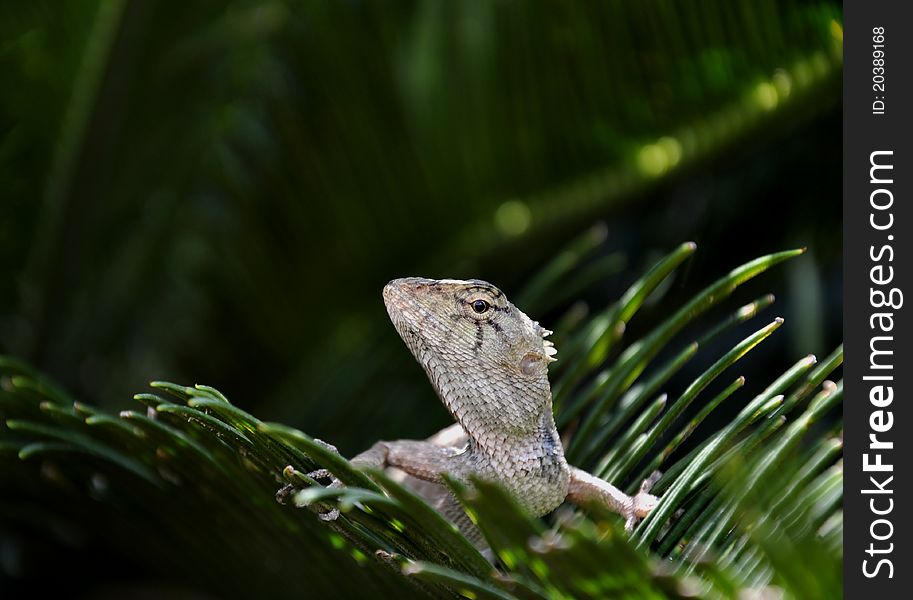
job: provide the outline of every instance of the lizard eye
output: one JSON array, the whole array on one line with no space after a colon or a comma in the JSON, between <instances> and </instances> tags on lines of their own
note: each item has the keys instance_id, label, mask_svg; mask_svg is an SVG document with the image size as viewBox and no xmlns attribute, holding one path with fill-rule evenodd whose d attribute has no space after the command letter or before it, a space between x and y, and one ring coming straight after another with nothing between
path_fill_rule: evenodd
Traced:
<instances>
[{"instance_id":1,"label":"lizard eye","mask_svg":"<svg viewBox=\"0 0 913 600\"><path fill-rule=\"evenodd\" d=\"M490 306L489 303L482 299L474 300L471 305L474 312L480 314L484 313L489 310Z\"/></svg>"}]
</instances>

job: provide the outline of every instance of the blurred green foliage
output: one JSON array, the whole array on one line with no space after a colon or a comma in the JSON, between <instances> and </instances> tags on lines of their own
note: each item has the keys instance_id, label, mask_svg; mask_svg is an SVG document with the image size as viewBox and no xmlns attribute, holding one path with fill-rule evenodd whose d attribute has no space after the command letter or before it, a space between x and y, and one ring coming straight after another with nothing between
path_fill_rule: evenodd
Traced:
<instances>
[{"instance_id":1,"label":"blurred green foliage","mask_svg":"<svg viewBox=\"0 0 913 600\"><path fill-rule=\"evenodd\" d=\"M401 276L479 277L498 283L525 310L561 335L561 326L609 304L663 254L687 239L702 248L684 272L648 300L624 336L637 340L690 296L685 284L705 285L736 263L785 247L808 246L808 251L730 307L775 291L786 332L757 351L745 374L755 393L807 353L826 354L841 341L840 98L842 35L840 3L830 1L579 2L265 1L150 3L137 1L0 2L0 275L0 351L25 359L76 395L108 408L128 408L131 395L152 379L207 382L262 418L287 422L337 444L347 456L378 438L423 437L448 422L446 414L386 319L379 293L386 280ZM546 289L527 293L540 270L598 220L607 226L591 230L587 259L571 263ZM737 329L709 341L711 356L719 356L746 334ZM685 365L681 381L691 381L709 365ZM594 355L606 364L619 356L617 343Z\"/></svg>"}]
</instances>

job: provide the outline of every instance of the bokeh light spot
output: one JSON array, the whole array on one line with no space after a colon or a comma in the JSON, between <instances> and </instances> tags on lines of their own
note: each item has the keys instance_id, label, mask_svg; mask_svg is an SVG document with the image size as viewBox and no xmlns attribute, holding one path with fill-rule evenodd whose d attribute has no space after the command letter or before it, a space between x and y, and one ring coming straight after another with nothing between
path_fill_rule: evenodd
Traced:
<instances>
[{"instance_id":1,"label":"bokeh light spot","mask_svg":"<svg viewBox=\"0 0 913 600\"><path fill-rule=\"evenodd\" d=\"M675 137L667 136L660 139L658 142L659 147L665 152L669 168L676 166L680 162L682 155L682 145Z\"/></svg>"},{"instance_id":2,"label":"bokeh light spot","mask_svg":"<svg viewBox=\"0 0 913 600\"><path fill-rule=\"evenodd\" d=\"M494 218L498 230L507 235L512 236L517 236L522 234L529 228L531 221L531 212L528 206L524 202L511 200L504 203L496 210Z\"/></svg>"},{"instance_id":3,"label":"bokeh light spot","mask_svg":"<svg viewBox=\"0 0 913 600\"><path fill-rule=\"evenodd\" d=\"M754 94L754 98L758 106L764 110L772 110L777 107L779 100L778 91L774 84L767 82L762 82L755 87Z\"/></svg>"},{"instance_id":4,"label":"bokeh light spot","mask_svg":"<svg viewBox=\"0 0 913 600\"><path fill-rule=\"evenodd\" d=\"M643 173L652 176L658 176L665 172L668 167L668 163L666 154L662 148L657 144L648 144L640 150L637 161L640 169Z\"/></svg>"},{"instance_id":5,"label":"bokeh light spot","mask_svg":"<svg viewBox=\"0 0 913 600\"><path fill-rule=\"evenodd\" d=\"M637 158L637 163L640 170L645 174L649 176L657 176L661 175L677 164L681 160L682 154L682 144L674 137L667 136L659 139L656 143L645 145L640 151Z\"/></svg>"},{"instance_id":6,"label":"bokeh light spot","mask_svg":"<svg viewBox=\"0 0 913 600\"><path fill-rule=\"evenodd\" d=\"M773 84L780 99L784 99L788 98L792 90L792 80L788 72L784 69L777 69L773 77Z\"/></svg>"}]
</instances>

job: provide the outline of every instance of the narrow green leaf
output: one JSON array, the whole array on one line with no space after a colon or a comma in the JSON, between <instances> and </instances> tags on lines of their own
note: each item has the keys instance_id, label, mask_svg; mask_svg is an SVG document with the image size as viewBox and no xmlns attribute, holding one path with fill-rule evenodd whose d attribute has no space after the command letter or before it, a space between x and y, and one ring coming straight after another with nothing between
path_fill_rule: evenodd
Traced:
<instances>
[{"instance_id":1,"label":"narrow green leaf","mask_svg":"<svg viewBox=\"0 0 913 600\"><path fill-rule=\"evenodd\" d=\"M634 482L642 481L651 473L659 468L683 442L687 440L690 436L706 418L711 413L725 400L744 385L745 378L740 376L711 400L704 405L698 414L689 421L661 452L656 455L633 479Z\"/></svg>"},{"instance_id":2,"label":"narrow green leaf","mask_svg":"<svg viewBox=\"0 0 913 600\"><path fill-rule=\"evenodd\" d=\"M85 434L55 426L47 425L30 421L16 420L8 420L6 423L8 428L15 431L27 432L56 439L80 447L84 451L115 464L156 485L161 485L161 481L154 471L132 457L125 455Z\"/></svg>"},{"instance_id":3,"label":"narrow green leaf","mask_svg":"<svg viewBox=\"0 0 913 600\"><path fill-rule=\"evenodd\" d=\"M620 357L611 377L607 380L596 404L582 424L571 443L568 453L572 459L577 459L580 447L596 426L598 417L616 397L619 392L627 388L665 344L685 325L697 316L727 297L740 285L779 263L802 254L804 249L775 253L753 260L738 267L698 294L643 339L631 345Z\"/></svg>"},{"instance_id":4,"label":"narrow green leaf","mask_svg":"<svg viewBox=\"0 0 913 600\"><path fill-rule=\"evenodd\" d=\"M443 584L460 595L472 598L486 598L496 600L516 600L518 598L476 577L471 576L452 569L426 562L411 562L403 566L403 573L409 577L415 577L429 582Z\"/></svg>"},{"instance_id":5,"label":"narrow green leaf","mask_svg":"<svg viewBox=\"0 0 913 600\"><path fill-rule=\"evenodd\" d=\"M480 577L487 576L492 570L490 563L484 558L476 547L448 521L412 491L394 481L381 471L375 470L371 474L381 485L388 494L397 500L407 514L412 518L423 533L442 551L453 559L458 565L471 574Z\"/></svg>"},{"instance_id":6,"label":"narrow green leaf","mask_svg":"<svg viewBox=\"0 0 913 600\"><path fill-rule=\"evenodd\" d=\"M380 488L363 472L353 466L343 457L329 447L298 430L281 424L263 422L258 425L258 431L299 449L312 459L316 463L328 469L335 477L348 486L364 488L370 491L379 492Z\"/></svg>"},{"instance_id":7,"label":"narrow green leaf","mask_svg":"<svg viewBox=\"0 0 913 600\"><path fill-rule=\"evenodd\" d=\"M783 324L783 320L779 318L773 322L741 341L691 383L647 435L645 442L638 451L630 453L624 457L621 462L613 466L609 475L613 480L620 475L626 473L636 465L659 438L694 400L701 391L727 369L740 359Z\"/></svg>"},{"instance_id":8,"label":"narrow green leaf","mask_svg":"<svg viewBox=\"0 0 913 600\"><path fill-rule=\"evenodd\" d=\"M656 374L652 376L644 383L633 386L622 398L617 409L606 425L601 428L603 438L612 439L623 425L635 418L643 403L656 394L658 390L694 356L698 348L697 343L692 343L681 352L657 370ZM595 451L595 445L587 445L586 454ZM596 472L601 471L597 466Z\"/></svg>"},{"instance_id":9,"label":"narrow green leaf","mask_svg":"<svg viewBox=\"0 0 913 600\"><path fill-rule=\"evenodd\" d=\"M694 253L696 246L692 241L683 244L660 261L643 276L632 284L617 302L606 309L601 318L596 319L605 326L592 330L583 343L589 350L586 356L582 358L575 357L574 367L556 384L554 394L559 407L565 389L570 389L585 373L603 362L608 354L614 342L621 334L627 324L651 293L686 259ZM582 405L578 402L562 412L563 423L574 416Z\"/></svg>"},{"instance_id":10,"label":"narrow green leaf","mask_svg":"<svg viewBox=\"0 0 913 600\"><path fill-rule=\"evenodd\" d=\"M558 252L541 268L537 272L518 295L514 303L519 306L528 307L535 307L541 310L546 310L548 306L547 300L550 290L554 289L557 281L569 272L594 250L604 242L607 236L607 227L601 222L570 242L568 246Z\"/></svg>"},{"instance_id":11,"label":"narrow green leaf","mask_svg":"<svg viewBox=\"0 0 913 600\"><path fill-rule=\"evenodd\" d=\"M646 437L643 433L657 417L666 406L667 395L663 394L658 398L644 411L634 421L606 454L593 472L600 474L607 470L617 456L626 456L632 453L635 438L637 438L636 447L640 448L646 441ZM600 477L606 478L602 474Z\"/></svg>"}]
</instances>

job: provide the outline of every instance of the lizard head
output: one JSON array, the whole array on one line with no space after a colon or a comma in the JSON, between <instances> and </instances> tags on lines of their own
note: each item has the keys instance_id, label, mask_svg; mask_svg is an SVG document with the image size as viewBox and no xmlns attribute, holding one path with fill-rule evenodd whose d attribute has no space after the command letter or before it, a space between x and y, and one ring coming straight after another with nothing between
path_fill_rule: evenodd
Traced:
<instances>
[{"instance_id":1,"label":"lizard head","mask_svg":"<svg viewBox=\"0 0 913 600\"><path fill-rule=\"evenodd\" d=\"M543 406L550 405L550 391L547 376L547 364L554 360L555 347L544 338L551 333L510 303L504 293L492 284L479 280L438 280L412 277L391 281L383 290L384 302L394 326L417 360L421 363L445 404L460 421L464 402L484 403L492 411L491 418L497 418L497 411L510 410L529 414L530 420L541 414ZM521 425L527 420L519 414L512 414L510 422ZM472 414L480 413L477 407Z\"/></svg>"}]
</instances>

